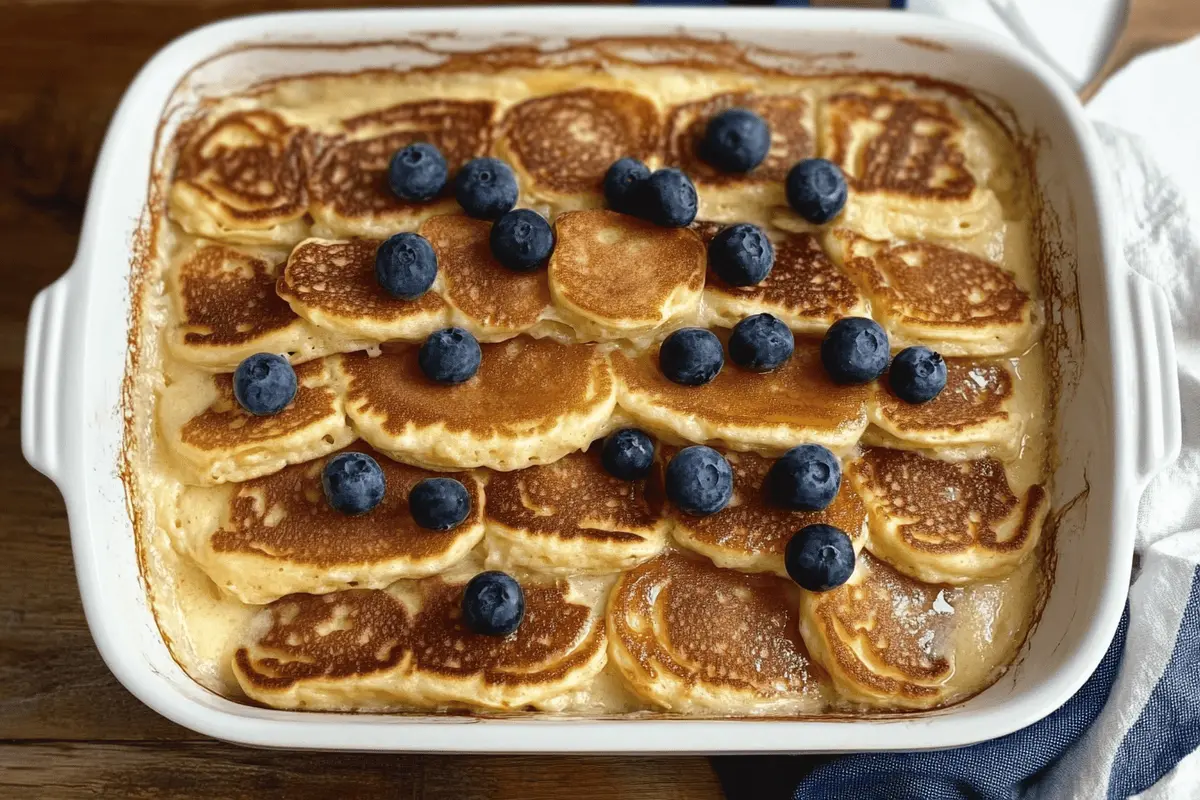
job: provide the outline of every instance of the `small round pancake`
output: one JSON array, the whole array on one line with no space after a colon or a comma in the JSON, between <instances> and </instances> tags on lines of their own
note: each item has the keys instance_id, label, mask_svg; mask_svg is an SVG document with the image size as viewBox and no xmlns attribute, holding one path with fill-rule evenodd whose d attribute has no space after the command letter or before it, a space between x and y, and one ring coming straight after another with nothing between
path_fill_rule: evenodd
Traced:
<instances>
[{"instance_id":1,"label":"small round pancake","mask_svg":"<svg viewBox=\"0 0 1200 800\"><path fill-rule=\"evenodd\" d=\"M861 553L849 582L824 593L800 592L800 633L814 661L826 669L843 700L880 709L926 709L959 701L994 682L1002 672L996 666L1010 663L1026 638L1042 588L1032 558L1005 580L956 587L922 583L907 577L868 552Z\"/></svg>"},{"instance_id":2,"label":"small round pancake","mask_svg":"<svg viewBox=\"0 0 1200 800\"><path fill-rule=\"evenodd\" d=\"M935 399L919 404L906 403L893 393L886 375L872 384L867 412L871 423L887 436L878 439L868 436L865 443L895 445L906 449L962 447L987 447L1005 459L1017 456L1026 422L1024 415L1016 410L1014 400L1016 376L1010 363L1003 360L992 361L961 358L946 358L947 385Z\"/></svg>"},{"instance_id":3,"label":"small round pancake","mask_svg":"<svg viewBox=\"0 0 1200 800\"><path fill-rule=\"evenodd\" d=\"M839 318L846 316L870 316L870 305L850 277L826 255L817 237L810 233L784 234L774 241L775 263L769 275L757 285L740 287L728 285L710 268L707 272L703 298L708 317L713 324L731 328L746 317L767 312L777 317L795 332L820 334ZM702 222L693 226L707 245L723 226L718 223Z\"/></svg>"},{"instance_id":4,"label":"small round pancake","mask_svg":"<svg viewBox=\"0 0 1200 800\"><path fill-rule=\"evenodd\" d=\"M733 474L733 496L726 508L705 517L697 517L682 513L673 506L669 506L673 535L681 546L706 556L719 567L747 572L770 572L787 579L784 555L787 544L795 533L809 524L825 524L835 526L848 534L857 553L867 541L867 520L865 506L847 479L843 478L838 494L826 509L816 512L796 511L781 507L771 501L766 490L766 476L774 460L753 453L732 451L723 453L731 465ZM660 457L665 463L676 452L676 448L662 446Z\"/></svg>"},{"instance_id":5,"label":"small round pancake","mask_svg":"<svg viewBox=\"0 0 1200 800\"><path fill-rule=\"evenodd\" d=\"M557 243L549 264L549 289L558 313L586 340L602 341L644 336L695 316L703 289L707 255L703 242L692 230L664 228L611 210L589 210L566 213L558 217L555 224Z\"/></svg>"},{"instance_id":6,"label":"small round pancake","mask_svg":"<svg viewBox=\"0 0 1200 800\"><path fill-rule=\"evenodd\" d=\"M488 154L495 103L490 100L432 99L403 103L341 121L342 134L329 138L312 168L308 186L312 199L311 209L319 235L335 238L362 237L384 239L397 232L414 230L422 220L434 214L451 212L456 206L452 196L452 176L469 159ZM426 202L404 201L391 192L387 177L388 162L396 151L419 140L437 145L447 162L451 178L442 196Z\"/></svg>"},{"instance_id":7,"label":"small round pancake","mask_svg":"<svg viewBox=\"0 0 1200 800\"><path fill-rule=\"evenodd\" d=\"M406 707L517 710L587 686L606 664L606 638L601 611L581 601L568 582L546 583L522 582L526 604L524 620L515 633L506 637L483 636L466 631L461 620L462 583L431 578L416 582L401 582L386 590L352 590L323 595L289 595L264 608L245 631L234 657L233 670L245 693L254 700L275 708L317 710L401 710Z\"/></svg>"},{"instance_id":8,"label":"small round pancake","mask_svg":"<svg viewBox=\"0 0 1200 800\"><path fill-rule=\"evenodd\" d=\"M823 101L819 111L820 154L842 168L851 191L841 222L873 239L945 237L957 238L972 237L1003 226L1004 210L993 188L1007 192L1015 179L1008 164L1019 163L1004 135L986 114L963 99L944 92L895 83L865 82L846 86ZM783 227L802 227L806 224L789 208L775 220Z\"/></svg>"},{"instance_id":9,"label":"small round pancake","mask_svg":"<svg viewBox=\"0 0 1200 800\"><path fill-rule=\"evenodd\" d=\"M934 707L947 699L946 683L954 672L953 658L945 652L948 623L941 617L952 616L962 591L916 582L867 554L860 554L851 580L837 588L820 594L801 590L800 631L813 658L827 670L840 693L849 700L875 706L918 709Z\"/></svg>"},{"instance_id":10,"label":"small round pancake","mask_svg":"<svg viewBox=\"0 0 1200 800\"><path fill-rule=\"evenodd\" d=\"M396 339L412 341L422 340L431 333L449 325L449 307L433 290L412 301L392 297L379 284L375 275L375 258L379 242L368 240L341 241L311 238L299 243L292 252L276 288L278 295L288 302L296 313L320 328L340 335L374 343Z\"/></svg>"},{"instance_id":11,"label":"small round pancake","mask_svg":"<svg viewBox=\"0 0 1200 800\"><path fill-rule=\"evenodd\" d=\"M670 551L622 575L610 596L607 615L610 660L634 692L661 709L684 714L711 715L805 714L819 712L828 701L829 687L823 671L811 661L798 633L798 586L773 576L755 576L719 569L706 560Z\"/></svg>"},{"instance_id":12,"label":"small round pancake","mask_svg":"<svg viewBox=\"0 0 1200 800\"><path fill-rule=\"evenodd\" d=\"M261 352L286 354L294 365L333 353L361 349L365 344L315 327L297 315L275 292L275 284L282 265L270 252L255 253L222 244L199 240L183 247L177 254L167 275L167 289L172 302L173 321L166 333L166 341L173 355L185 361L213 371L231 372L248 356Z\"/></svg>"},{"instance_id":13,"label":"small round pancake","mask_svg":"<svg viewBox=\"0 0 1200 800\"><path fill-rule=\"evenodd\" d=\"M916 580L956 584L1007 575L1035 549L1049 506L1049 498L1043 486L1033 485L1015 494L1002 463L991 458L955 463L930 458L914 452L867 447L860 458L852 463L846 475L866 503L871 527L870 552Z\"/></svg>"},{"instance_id":14,"label":"small round pancake","mask_svg":"<svg viewBox=\"0 0 1200 800\"><path fill-rule=\"evenodd\" d=\"M527 200L549 203L558 211L596 206L603 203L602 186L604 175L613 162L622 157L632 157L642 161L651 161L657 152L660 123L659 113L653 101L629 91L592 88L582 89L532 98L518 103L509 109L503 120L497 143L497 153L515 169Z\"/></svg>"},{"instance_id":15,"label":"small round pancake","mask_svg":"<svg viewBox=\"0 0 1200 800\"><path fill-rule=\"evenodd\" d=\"M461 215L446 215L429 218L418 230L434 248L438 261L440 292L451 307L454 324L471 331L480 341L490 342L506 340L524 332L536 336L543 335L556 325L546 318L550 312L550 296L546 271L542 269L522 273L504 268L492 255L490 244L491 223Z\"/></svg>"},{"instance_id":16,"label":"small round pancake","mask_svg":"<svg viewBox=\"0 0 1200 800\"><path fill-rule=\"evenodd\" d=\"M482 345L482 361L476 376L459 385L440 385L427 378L419 369L416 345L400 345L374 358L361 353L342 357L340 367L345 377L347 412L361 436L378 449L399 461L438 470L468 469L483 466L505 471L551 462L588 445L604 431L615 405L615 389L608 358L593 347L520 337L503 343Z\"/></svg>"},{"instance_id":17,"label":"small round pancake","mask_svg":"<svg viewBox=\"0 0 1200 800\"><path fill-rule=\"evenodd\" d=\"M668 522L662 517L661 498L647 491L647 480L625 481L609 475L600 462L601 446L597 443L586 451L571 453L553 463L505 473L494 473L488 481L487 546L489 568L508 569L513 566L548 574L607 573L628 569L658 554L666 544Z\"/></svg>"},{"instance_id":18,"label":"small round pancake","mask_svg":"<svg viewBox=\"0 0 1200 800\"><path fill-rule=\"evenodd\" d=\"M307 132L291 125L278 115L266 110L234 111L197 131L181 148L169 200L170 217L193 235L241 243L289 245L305 237L307 230L308 195L305 186Z\"/></svg>"},{"instance_id":19,"label":"small round pancake","mask_svg":"<svg viewBox=\"0 0 1200 800\"><path fill-rule=\"evenodd\" d=\"M415 483L434 474L397 463L360 444L348 448L372 455L383 470L387 490L381 503L367 514L352 516L334 510L324 496L321 474L329 457L290 466L270 476L220 487L189 487L181 493L175 513L175 542L181 542L213 582L248 604L263 604L295 592L321 594L348 588L384 588L398 579L432 576L464 558L484 536L483 484L473 473L459 476L470 496L471 509L467 519L450 531L430 531L415 524L408 506L408 495Z\"/></svg>"},{"instance_id":20,"label":"small round pancake","mask_svg":"<svg viewBox=\"0 0 1200 800\"><path fill-rule=\"evenodd\" d=\"M766 94L747 92L730 92L675 106L668 114L665 130L665 162L686 172L695 184L700 197L701 213L705 218L733 222L742 220L753 207L785 206L784 181L789 170L797 161L815 156L815 126L813 97L807 91L784 94ZM748 173L732 173L719 170L704 161L699 153L707 126L714 115L733 107L749 109L765 120L771 130L771 147L764 161Z\"/></svg>"},{"instance_id":21,"label":"small round pancake","mask_svg":"<svg viewBox=\"0 0 1200 800\"><path fill-rule=\"evenodd\" d=\"M838 386L830 380L820 361L818 341L798 338L792 358L773 373L754 373L727 360L720 373L710 383L700 386L685 386L672 382L660 371L657 347L635 356L618 350L612 354L613 369L617 380L619 406L641 426L670 441L718 444L737 450L751 450L775 456L800 443L811 442L838 449L853 446L866 427L867 386Z\"/></svg>"},{"instance_id":22,"label":"small round pancake","mask_svg":"<svg viewBox=\"0 0 1200 800\"><path fill-rule=\"evenodd\" d=\"M241 408L234 397L230 374L182 373L163 389L158 402L159 428L168 448L186 472L186 482L205 485L248 480L273 473L289 465L313 460L344 447L356 438L347 421L333 363L341 357L337 355L295 366L298 388L294 399L283 411L271 416L255 416Z\"/></svg>"},{"instance_id":23,"label":"small round pancake","mask_svg":"<svg viewBox=\"0 0 1200 800\"><path fill-rule=\"evenodd\" d=\"M963 251L928 242L916 242L889 245L865 239L845 229L837 229L829 239L831 252L856 283L865 289L878 320L886 327L894 347L921 344L932 346L944 355L967 355L990 356L1021 353L1033 344L1040 332L1038 307L1027 291L1020 287L1012 274L992 262Z\"/></svg>"}]
</instances>

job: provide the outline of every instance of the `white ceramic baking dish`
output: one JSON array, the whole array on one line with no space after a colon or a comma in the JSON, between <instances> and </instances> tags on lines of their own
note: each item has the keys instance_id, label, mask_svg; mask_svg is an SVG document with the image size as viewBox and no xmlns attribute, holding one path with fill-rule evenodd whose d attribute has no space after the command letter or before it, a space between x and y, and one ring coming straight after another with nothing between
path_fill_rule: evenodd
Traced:
<instances>
[{"instance_id":1,"label":"white ceramic baking dish","mask_svg":"<svg viewBox=\"0 0 1200 800\"><path fill-rule=\"evenodd\" d=\"M402 751L720 752L902 750L955 746L1002 735L1036 721L1063 703L1085 680L1102 657L1119 621L1129 581L1137 503L1146 481L1177 453L1180 438L1178 389L1166 299L1159 288L1126 272L1120 256L1118 214L1105 187L1105 165L1095 136L1074 96L1053 73L1018 46L973 29L912 14L772 9L526 8L296 13L235 19L198 30L165 47L139 74L115 114L97 167L76 262L64 276L35 299L28 327L21 432L26 459L58 484L66 498L78 578L88 621L100 652L119 680L150 707L184 726L222 739L261 746ZM917 715L850 721L472 719L461 717L322 714L278 711L233 703L198 686L172 659L151 614L140 573L120 469L123 429L122 386L131 298L127 281L138 235L147 221L148 187L156 160L156 125L166 109L182 110L202 96L239 89L266 77L323 70L347 71L430 61L430 52L395 42L407 38L456 49L482 49L496 44L611 35L716 37L813 56L813 69L872 70L921 74L961 83L1010 103L1020 129L1037 137L1037 175L1051 221L1044 250L1055 286L1051 311L1060 335L1061 392L1057 435L1062 464L1055 477L1055 509L1059 509L1057 577L1039 625L1014 668L988 690L959 706ZM262 43L299 45L374 41L362 48L253 47Z\"/></svg>"}]
</instances>

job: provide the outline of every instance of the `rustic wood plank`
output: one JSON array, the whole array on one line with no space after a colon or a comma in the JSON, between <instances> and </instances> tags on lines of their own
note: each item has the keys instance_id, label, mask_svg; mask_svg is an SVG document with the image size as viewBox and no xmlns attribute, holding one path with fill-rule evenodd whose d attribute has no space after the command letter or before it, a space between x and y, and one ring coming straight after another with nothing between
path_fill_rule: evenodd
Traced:
<instances>
[{"instance_id":1,"label":"rustic wood plank","mask_svg":"<svg viewBox=\"0 0 1200 800\"><path fill-rule=\"evenodd\" d=\"M537 800L609 800L613 798L667 800L721 796L716 779L705 758L656 759L595 757L459 756L431 757L354 754L315 754L243 749L215 743L160 745L46 743L0 746L0 796L13 799L52 797L64 799L119 796L125 798L182 798L200 795L261 800L276 797L298 800L336 796L467 800L474 798Z\"/></svg>"}]
</instances>

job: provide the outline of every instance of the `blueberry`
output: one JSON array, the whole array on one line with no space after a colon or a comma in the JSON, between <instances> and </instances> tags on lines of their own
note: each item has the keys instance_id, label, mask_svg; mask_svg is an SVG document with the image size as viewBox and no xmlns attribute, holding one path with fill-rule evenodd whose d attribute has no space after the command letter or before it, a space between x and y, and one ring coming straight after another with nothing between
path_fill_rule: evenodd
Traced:
<instances>
[{"instance_id":1,"label":"blueberry","mask_svg":"<svg viewBox=\"0 0 1200 800\"><path fill-rule=\"evenodd\" d=\"M903 401L914 404L924 403L937 397L944 388L947 380L947 369L943 358L937 353L924 346L913 346L900 351L892 361L888 374L888 378L892 391Z\"/></svg>"},{"instance_id":2,"label":"blueberry","mask_svg":"<svg viewBox=\"0 0 1200 800\"><path fill-rule=\"evenodd\" d=\"M393 297L409 301L419 299L433 284L438 269L436 255L429 241L417 234L405 232L393 235L379 246L376 253L375 266L375 275L380 286Z\"/></svg>"},{"instance_id":3,"label":"blueberry","mask_svg":"<svg viewBox=\"0 0 1200 800\"><path fill-rule=\"evenodd\" d=\"M626 157L618 160L609 167L604 178L603 189L607 204L612 210L631 215L638 215L641 192L644 188L644 183L650 176L650 169L643 163L633 158Z\"/></svg>"},{"instance_id":4,"label":"blueberry","mask_svg":"<svg viewBox=\"0 0 1200 800\"><path fill-rule=\"evenodd\" d=\"M844 385L867 383L880 376L887 369L889 358L889 347L887 335L877 323L868 318L847 317L838 320L827 330L821 345L821 360L828 374L835 383Z\"/></svg>"},{"instance_id":5,"label":"blueberry","mask_svg":"<svg viewBox=\"0 0 1200 800\"><path fill-rule=\"evenodd\" d=\"M377 506L383 498L386 486L385 476L380 466L371 456L358 452L346 452L335 456L327 462L322 472L322 484L325 495L331 507L345 515L363 515Z\"/></svg>"},{"instance_id":6,"label":"blueberry","mask_svg":"<svg viewBox=\"0 0 1200 800\"><path fill-rule=\"evenodd\" d=\"M742 223L723 228L711 241L708 247L708 263L722 280L733 286L750 286L759 284L769 275L774 264L775 252L771 242L760 228L752 224Z\"/></svg>"},{"instance_id":7,"label":"blueberry","mask_svg":"<svg viewBox=\"0 0 1200 800\"><path fill-rule=\"evenodd\" d=\"M505 213L493 224L490 234L491 251L496 260L509 269L518 272L530 271L545 263L554 248L555 238L550 225L540 214L528 209L516 209Z\"/></svg>"},{"instance_id":8,"label":"blueberry","mask_svg":"<svg viewBox=\"0 0 1200 800\"><path fill-rule=\"evenodd\" d=\"M466 163L455 177L455 195L458 202L469 216L493 221L515 206L518 198L518 188L515 175L510 167L502 161L494 158L476 158Z\"/></svg>"},{"instance_id":9,"label":"blueberry","mask_svg":"<svg viewBox=\"0 0 1200 800\"><path fill-rule=\"evenodd\" d=\"M638 194L638 203L642 216L649 221L663 227L686 227L694 221L697 211L698 197L694 186L689 178L680 170L672 168L665 168L656 171L647 178Z\"/></svg>"},{"instance_id":10,"label":"blueberry","mask_svg":"<svg viewBox=\"0 0 1200 800\"><path fill-rule=\"evenodd\" d=\"M645 432L632 428L627 428L616 431L605 439L601 455L602 464L608 473L622 480L631 481L646 477L652 467L655 447L654 442Z\"/></svg>"},{"instance_id":11,"label":"blueberry","mask_svg":"<svg viewBox=\"0 0 1200 800\"><path fill-rule=\"evenodd\" d=\"M706 446L690 446L679 451L671 460L666 470L665 489L668 499L679 509L685 513L696 516L710 515L723 509L732 498L733 486L732 470L728 461L718 451Z\"/></svg>"},{"instance_id":12,"label":"blueberry","mask_svg":"<svg viewBox=\"0 0 1200 800\"><path fill-rule=\"evenodd\" d=\"M729 340L729 353L732 360L742 367L757 372L767 372L782 366L792 355L794 348L794 335L787 325L771 314L763 313L744 318L734 327Z\"/></svg>"},{"instance_id":13,"label":"blueberry","mask_svg":"<svg viewBox=\"0 0 1200 800\"><path fill-rule=\"evenodd\" d=\"M525 609L525 598L521 586L514 578L500 571L489 571L478 574L468 582L464 590L461 609L463 622L470 631L483 635L503 637L515 632L523 620Z\"/></svg>"},{"instance_id":14,"label":"blueberry","mask_svg":"<svg viewBox=\"0 0 1200 800\"><path fill-rule=\"evenodd\" d=\"M414 520L420 527L437 531L445 531L455 528L465 520L471 511L470 497L464 485L456 479L439 477L421 480L410 491L408 499L410 512Z\"/></svg>"},{"instance_id":15,"label":"blueberry","mask_svg":"<svg viewBox=\"0 0 1200 800\"><path fill-rule=\"evenodd\" d=\"M416 142L399 150L392 156L388 170L388 182L393 193L399 198L410 201L428 201L437 196L444 188L448 175L447 162L436 146L426 142Z\"/></svg>"},{"instance_id":16,"label":"blueberry","mask_svg":"<svg viewBox=\"0 0 1200 800\"><path fill-rule=\"evenodd\" d=\"M761 163L768 154L771 143L770 128L763 119L752 111L742 108L731 108L716 115L709 120L700 148L700 156L713 167L728 172L748 172Z\"/></svg>"},{"instance_id":17,"label":"blueberry","mask_svg":"<svg viewBox=\"0 0 1200 800\"><path fill-rule=\"evenodd\" d=\"M257 416L274 415L283 410L294 399L298 386L296 375L288 360L278 355L266 353L259 353L248 357L239 364L233 376L233 391L237 401L246 411Z\"/></svg>"},{"instance_id":18,"label":"blueberry","mask_svg":"<svg viewBox=\"0 0 1200 800\"><path fill-rule=\"evenodd\" d=\"M445 384L456 384L464 382L475 375L481 362L481 348L472 334L460 328L447 328L435 332L428 337L419 350L418 363L423 373L433 381Z\"/></svg>"},{"instance_id":19,"label":"blueberry","mask_svg":"<svg viewBox=\"0 0 1200 800\"><path fill-rule=\"evenodd\" d=\"M664 340L659 353L660 368L666 377L676 383L692 386L703 385L713 380L723 367L724 359L721 342L714 334L704 328L684 328L674 332Z\"/></svg>"},{"instance_id":20,"label":"blueberry","mask_svg":"<svg viewBox=\"0 0 1200 800\"><path fill-rule=\"evenodd\" d=\"M824 159L814 158L800 161L792 167L786 178L785 189L788 203L800 216L810 223L823 224L835 218L844 207L847 197L847 185L841 170L833 163Z\"/></svg>"},{"instance_id":21,"label":"blueberry","mask_svg":"<svg viewBox=\"0 0 1200 800\"><path fill-rule=\"evenodd\" d=\"M821 592L840 587L850 578L854 570L856 558L851 540L845 532L833 526L822 524L812 524L803 528L789 539L785 552L785 566L790 577L805 590L816 592Z\"/></svg>"},{"instance_id":22,"label":"blueberry","mask_svg":"<svg viewBox=\"0 0 1200 800\"><path fill-rule=\"evenodd\" d=\"M789 509L808 511L822 511L831 504L839 490L841 479L841 467L836 457L825 447L814 444L805 444L790 449L772 465L767 475L767 491L772 502Z\"/></svg>"}]
</instances>

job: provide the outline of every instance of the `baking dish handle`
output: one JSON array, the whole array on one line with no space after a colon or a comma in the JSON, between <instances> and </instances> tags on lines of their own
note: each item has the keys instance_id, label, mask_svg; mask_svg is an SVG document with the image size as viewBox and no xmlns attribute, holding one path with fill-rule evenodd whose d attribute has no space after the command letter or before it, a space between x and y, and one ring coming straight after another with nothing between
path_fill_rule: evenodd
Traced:
<instances>
[{"instance_id":1,"label":"baking dish handle","mask_svg":"<svg viewBox=\"0 0 1200 800\"><path fill-rule=\"evenodd\" d=\"M1135 455L1134 470L1139 486L1143 486L1161 470L1177 458L1181 448L1181 412L1176 353L1169 307L1165 292L1150 280L1131 272L1129 278L1134 348L1134 384L1132 395L1136 401Z\"/></svg>"},{"instance_id":2,"label":"baking dish handle","mask_svg":"<svg viewBox=\"0 0 1200 800\"><path fill-rule=\"evenodd\" d=\"M23 456L36 469L57 483L60 474L61 454L62 411L66 350L64 346L71 284L69 272L35 296L28 320L24 356L22 390L21 433Z\"/></svg>"}]
</instances>

